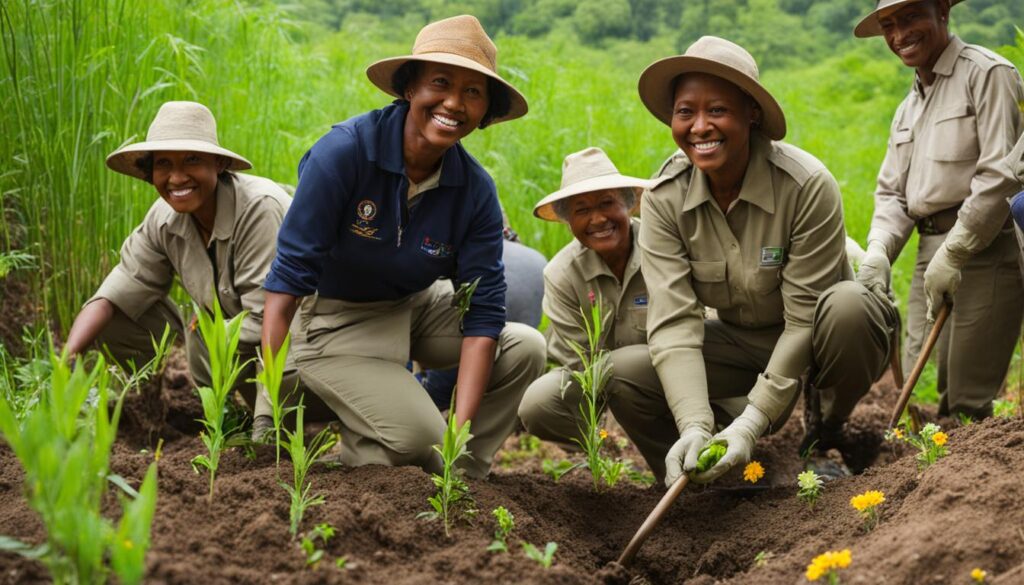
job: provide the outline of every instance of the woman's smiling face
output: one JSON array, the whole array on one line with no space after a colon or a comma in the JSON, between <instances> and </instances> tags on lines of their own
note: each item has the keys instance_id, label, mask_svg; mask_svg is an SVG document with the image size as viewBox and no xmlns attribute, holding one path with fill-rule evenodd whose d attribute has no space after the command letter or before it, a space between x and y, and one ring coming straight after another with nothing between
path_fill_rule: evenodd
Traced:
<instances>
[{"instance_id":1,"label":"woman's smiling face","mask_svg":"<svg viewBox=\"0 0 1024 585\"><path fill-rule=\"evenodd\" d=\"M178 213L194 213L211 205L215 205L214 199L219 175L227 166L227 161L222 157L208 153L185 151L157 151L152 153L152 182L161 197Z\"/></svg>"},{"instance_id":2,"label":"woman's smiling face","mask_svg":"<svg viewBox=\"0 0 1024 585\"><path fill-rule=\"evenodd\" d=\"M749 142L752 124L758 119L760 111L752 99L734 84L719 77L702 73L687 73L678 79L675 87L671 127L674 140L696 167L709 174L732 171L745 169L749 156Z\"/></svg>"},{"instance_id":3,"label":"woman's smiling face","mask_svg":"<svg viewBox=\"0 0 1024 585\"><path fill-rule=\"evenodd\" d=\"M418 77L406 89L405 96L410 104L408 123L412 124L417 134L433 147L446 150L477 128L487 111L489 103L487 78L484 74L458 66L422 61Z\"/></svg>"}]
</instances>

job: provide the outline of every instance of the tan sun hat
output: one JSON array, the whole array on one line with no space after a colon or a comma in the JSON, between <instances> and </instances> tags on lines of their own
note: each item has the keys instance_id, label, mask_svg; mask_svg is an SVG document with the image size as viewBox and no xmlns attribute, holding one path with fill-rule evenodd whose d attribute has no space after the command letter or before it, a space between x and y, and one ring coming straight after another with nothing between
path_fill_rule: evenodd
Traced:
<instances>
[{"instance_id":1,"label":"tan sun hat","mask_svg":"<svg viewBox=\"0 0 1024 585\"><path fill-rule=\"evenodd\" d=\"M634 211L639 204L641 193L650 185L650 181L632 177L621 175L610 159L602 149L595 147L591 147L569 155L564 160L560 190L546 196L534 206L534 213L536 217L550 221L562 221L555 212L553 203L580 194L609 189L632 188L636 196Z\"/></svg>"},{"instance_id":2,"label":"tan sun hat","mask_svg":"<svg viewBox=\"0 0 1024 585\"><path fill-rule=\"evenodd\" d=\"M758 68L754 59L744 48L727 40L712 36L703 36L688 47L684 55L665 58L651 64L641 74L638 85L639 94L646 107L655 117L667 125L671 125L674 95L673 81L680 75L686 73L705 73L722 78L734 84L754 99L762 110L763 118L760 128L762 133L771 140L780 140L786 135L786 123L783 111L776 100L759 82Z\"/></svg>"},{"instance_id":3,"label":"tan sun hat","mask_svg":"<svg viewBox=\"0 0 1024 585\"><path fill-rule=\"evenodd\" d=\"M148 130L146 141L125 146L110 154L106 160L107 166L112 170L141 179L146 180L146 173L136 165L136 161L155 151L187 151L207 153L223 156L229 159L228 170L240 171L253 168L251 163L243 157L220 146L218 141L216 123L212 113L206 106L195 102L183 101L170 101L161 106Z\"/></svg>"},{"instance_id":4,"label":"tan sun hat","mask_svg":"<svg viewBox=\"0 0 1024 585\"><path fill-rule=\"evenodd\" d=\"M392 87L392 76L405 63L412 60L431 62L453 65L479 72L499 82L509 90L510 108L506 115L492 120L491 124L518 118L526 114L528 109L525 97L497 73L497 48L476 18L469 15L461 15L431 23L423 27L415 39L411 55L386 59L375 62L368 67L366 73L372 83L387 94L401 98Z\"/></svg>"},{"instance_id":5,"label":"tan sun hat","mask_svg":"<svg viewBox=\"0 0 1024 585\"><path fill-rule=\"evenodd\" d=\"M923 1L921 0L876 0L876 6L874 10L860 21L856 26L854 30L855 37L861 38L865 38L882 35L883 32L877 18L881 12L889 12L903 5ZM955 5L963 0L950 0L950 6Z\"/></svg>"}]
</instances>

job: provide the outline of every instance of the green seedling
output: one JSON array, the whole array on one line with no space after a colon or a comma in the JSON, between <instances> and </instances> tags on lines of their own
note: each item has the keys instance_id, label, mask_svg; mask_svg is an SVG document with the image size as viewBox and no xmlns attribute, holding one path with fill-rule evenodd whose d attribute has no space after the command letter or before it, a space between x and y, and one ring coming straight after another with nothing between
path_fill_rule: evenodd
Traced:
<instances>
[{"instance_id":1,"label":"green seedling","mask_svg":"<svg viewBox=\"0 0 1024 585\"><path fill-rule=\"evenodd\" d=\"M293 470L293 484L279 483L290 495L290 532L294 538L297 533L306 510L310 507L323 504L325 500L322 495L311 495L312 483L306 480L309 469L335 442L335 436L328 427L319 432L307 446L305 443L303 418L304 406L301 399L296 409L296 428L295 432L285 429L287 437L286 448L291 458Z\"/></svg>"},{"instance_id":2,"label":"green seedling","mask_svg":"<svg viewBox=\"0 0 1024 585\"><path fill-rule=\"evenodd\" d=\"M493 552L508 552L507 537L514 528L514 515L501 505L492 511L492 515L496 518L497 526L494 535L494 539L486 550Z\"/></svg>"},{"instance_id":3,"label":"green seedling","mask_svg":"<svg viewBox=\"0 0 1024 585\"><path fill-rule=\"evenodd\" d=\"M455 403L455 392L453 392L446 429L440 446L434 444L433 448L442 458L442 474L432 474L431 478L437 490L436 494L428 498L433 510L419 514L418 517L429 519L441 519L444 525L445 534L450 537L450 530L457 512L471 516L475 514L474 502L469 493L469 487L462 477L463 471L455 466L462 457L471 456L467 447L470 437L470 429L471 421L467 420L461 425L457 425Z\"/></svg>"},{"instance_id":4,"label":"green seedling","mask_svg":"<svg viewBox=\"0 0 1024 585\"><path fill-rule=\"evenodd\" d=\"M176 336L167 323L164 328L162 335L159 341L151 337L151 342L154 356L140 367L136 365L135 360L128 360L122 365L122 369L114 370L119 373L118 377L122 387L139 393L144 384L155 377L159 377L163 372L167 356ZM109 351L105 351L109 362L116 363Z\"/></svg>"},{"instance_id":5,"label":"green seedling","mask_svg":"<svg viewBox=\"0 0 1024 585\"><path fill-rule=\"evenodd\" d=\"M267 393L271 405L274 437L274 442L276 449L276 465L279 469L281 446L281 431L284 418L290 409L285 406L289 396L295 391L294 387L282 395L282 384L290 342L290 332L285 338L279 349L275 352L268 347L266 356L262 356L262 368L257 374L257 380Z\"/></svg>"},{"instance_id":6,"label":"green seedling","mask_svg":"<svg viewBox=\"0 0 1024 585\"><path fill-rule=\"evenodd\" d=\"M948 452L946 445L949 436L942 431L940 426L930 422L922 427L920 433L916 434L912 432L909 420L905 419L899 426L887 432L885 438L891 441L900 440L911 444L919 451L916 457L919 469L924 469L935 463L939 459L946 456Z\"/></svg>"},{"instance_id":7,"label":"green seedling","mask_svg":"<svg viewBox=\"0 0 1024 585\"><path fill-rule=\"evenodd\" d=\"M711 443L703 448L699 454L696 471L702 473L707 471L716 465L727 452L727 446L722 443Z\"/></svg>"},{"instance_id":8,"label":"green seedling","mask_svg":"<svg viewBox=\"0 0 1024 585\"><path fill-rule=\"evenodd\" d=\"M48 332L43 328L32 330L25 328L21 336L22 344L25 349L25 357L16 357L10 353L5 345L0 345L0 399L7 403L17 420L21 420L34 408L42 394L49 391L52 371L50 356L51 346Z\"/></svg>"},{"instance_id":9,"label":"green seedling","mask_svg":"<svg viewBox=\"0 0 1024 585\"><path fill-rule=\"evenodd\" d=\"M38 513L47 533L45 545L35 546L8 539L0 539L0 548L41 560L49 571L53 582L61 584L105 583L112 569L119 582L128 584L141 583L145 568L144 557L149 547L150 527L156 501L157 467L151 464L139 489L122 498L122 515L116 526L101 514L101 505L108 490L109 462L124 395L120 394L110 411L110 375L102 356L91 369L81 359L73 369L64 358L59 358L50 350L51 376L36 405L19 420L8 402L0 399L0 432L24 468L26 497L30 507Z\"/></svg>"},{"instance_id":10,"label":"green seedling","mask_svg":"<svg viewBox=\"0 0 1024 585\"><path fill-rule=\"evenodd\" d=\"M200 421L205 429L200 436L207 449L207 454L194 457L191 462L194 470L199 474L199 466L209 470L209 488L208 501L212 503L214 494L215 478L223 450L230 446L229 442L238 429L225 424L225 409L228 398L239 376L248 362L240 363L237 351L245 312L240 313L226 323L214 290L212 315L194 304L200 332L209 354L211 385L197 389L202 402L204 418Z\"/></svg>"},{"instance_id":11,"label":"green seedling","mask_svg":"<svg viewBox=\"0 0 1024 585\"><path fill-rule=\"evenodd\" d=\"M12 272L32 267L36 264L36 256L20 250L10 250L5 252L0 252L0 279L4 279Z\"/></svg>"},{"instance_id":12,"label":"green seedling","mask_svg":"<svg viewBox=\"0 0 1024 585\"><path fill-rule=\"evenodd\" d=\"M817 500L820 498L824 485L823 480L812 470L806 470L797 475L799 489L797 495L800 500L808 504L811 509L813 509Z\"/></svg>"},{"instance_id":13,"label":"green seedling","mask_svg":"<svg viewBox=\"0 0 1024 585\"><path fill-rule=\"evenodd\" d=\"M583 464L574 464L568 460L555 461L551 459L544 459L542 462L542 472L551 477L554 481L558 481L562 477Z\"/></svg>"},{"instance_id":14,"label":"green seedling","mask_svg":"<svg viewBox=\"0 0 1024 585\"><path fill-rule=\"evenodd\" d=\"M520 542L526 556L542 565L545 569L550 568L553 562L554 555L558 547L557 543L551 542L547 543L543 552L536 548L533 544L526 542Z\"/></svg>"},{"instance_id":15,"label":"green seedling","mask_svg":"<svg viewBox=\"0 0 1024 585\"><path fill-rule=\"evenodd\" d=\"M335 535L335 528L326 522L318 525L301 539L300 546L306 556L306 567L315 569L324 556L326 552L315 544L318 538L325 547L329 540Z\"/></svg>"},{"instance_id":16,"label":"green seedling","mask_svg":"<svg viewBox=\"0 0 1024 585\"><path fill-rule=\"evenodd\" d=\"M758 567L762 567L768 564L769 561L774 558L774 553L767 551L761 551L754 557L755 565Z\"/></svg>"}]
</instances>

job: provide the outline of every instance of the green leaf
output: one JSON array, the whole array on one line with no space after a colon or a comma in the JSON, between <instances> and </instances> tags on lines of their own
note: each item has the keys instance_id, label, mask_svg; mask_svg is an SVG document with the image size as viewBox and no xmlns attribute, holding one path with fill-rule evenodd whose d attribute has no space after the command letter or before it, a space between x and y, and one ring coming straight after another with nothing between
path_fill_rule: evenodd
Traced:
<instances>
[{"instance_id":1,"label":"green leaf","mask_svg":"<svg viewBox=\"0 0 1024 585\"><path fill-rule=\"evenodd\" d=\"M38 545L32 545L10 537L0 535L0 551L14 553L26 558L36 560L41 559L49 553L49 546L45 543Z\"/></svg>"}]
</instances>

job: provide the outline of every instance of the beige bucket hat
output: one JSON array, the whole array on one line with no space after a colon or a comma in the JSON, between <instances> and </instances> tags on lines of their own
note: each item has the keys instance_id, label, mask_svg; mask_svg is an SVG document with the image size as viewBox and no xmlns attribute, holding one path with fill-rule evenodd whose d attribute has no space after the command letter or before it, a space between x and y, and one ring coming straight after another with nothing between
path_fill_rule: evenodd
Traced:
<instances>
[{"instance_id":1,"label":"beige bucket hat","mask_svg":"<svg viewBox=\"0 0 1024 585\"><path fill-rule=\"evenodd\" d=\"M606 153L598 147L591 147L569 155L564 160L560 190L546 196L534 206L534 216L549 221L562 221L555 212L553 203L580 194L609 189L632 188L637 197L633 210L638 206L642 192L650 186L650 181L632 177L621 175Z\"/></svg>"},{"instance_id":2,"label":"beige bucket hat","mask_svg":"<svg viewBox=\"0 0 1024 585\"><path fill-rule=\"evenodd\" d=\"M146 141L125 146L107 156L106 163L109 168L120 173L146 180L145 172L136 165L136 161L154 151L190 151L214 154L226 157L230 162L227 170L239 171L251 169L252 165L247 159L218 145L216 122L210 110L202 104L186 101L165 102L160 108L148 130Z\"/></svg>"},{"instance_id":3,"label":"beige bucket hat","mask_svg":"<svg viewBox=\"0 0 1024 585\"><path fill-rule=\"evenodd\" d=\"M400 98L391 86L392 75L406 62L414 60L454 65L479 72L499 82L509 90L510 110L504 117L492 119L491 124L521 117L527 113L528 107L525 97L513 86L497 74L497 48L476 17L468 15L461 15L428 24L422 28L415 40L411 55L386 59L375 62L368 67L366 73L372 83L387 94Z\"/></svg>"},{"instance_id":4,"label":"beige bucket hat","mask_svg":"<svg viewBox=\"0 0 1024 585\"><path fill-rule=\"evenodd\" d=\"M889 12L901 6L923 0L876 0L876 6L874 10L860 21L856 26L854 30L855 37L861 38L865 38L882 35L883 32L878 21L879 14L883 12ZM951 6L963 1L961 0L949 0Z\"/></svg>"},{"instance_id":5,"label":"beige bucket hat","mask_svg":"<svg viewBox=\"0 0 1024 585\"><path fill-rule=\"evenodd\" d=\"M695 72L718 76L736 85L758 103L763 113L761 132L771 140L780 140L786 135L786 123L784 113L776 100L759 82L759 74L755 60L744 48L727 40L712 36L703 36L688 47L684 55L665 58L651 64L641 74L638 85L639 94L644 104L655 117L667 125L671 125L674 94L673 80L680 74Z\"/></svg>"}]
</instances>

